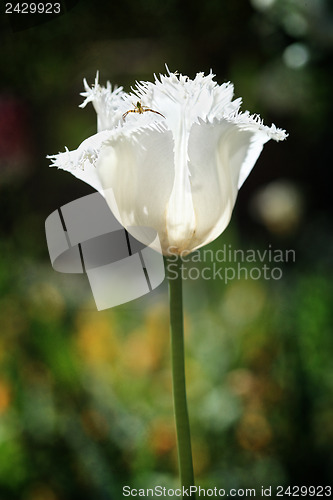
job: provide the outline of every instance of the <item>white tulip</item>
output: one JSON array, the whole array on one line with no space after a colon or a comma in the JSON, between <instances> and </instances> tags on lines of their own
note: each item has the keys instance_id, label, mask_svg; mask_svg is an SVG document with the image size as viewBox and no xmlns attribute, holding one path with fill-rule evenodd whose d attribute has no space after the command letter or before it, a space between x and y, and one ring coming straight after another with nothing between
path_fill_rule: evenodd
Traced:
<instances>
[{"instance_id":1,"label":"white tulip","mask_svg":"<svg viewBox=\"0 0 333 500\"><path fill-rule=\"evenodd\" d=\"M241 99L233 100L233 86L230 82L219 85L213 80L215 75L198 73L192 81L186 76L168 72L151 82L139 82L129 95L120 88L112 89L109 83L106 88L99 85L97 75L95 85L90 88L85 81L84 106L89 102L93 103L98 119L98 133L84 141L75 151L61 153L52 157L53 166L69 171L98 190L106 199L113 213L126 229L136 228L133 234L144 243L151 244L151 233L146 239L144 227L153 228L158 232L162 250L165 255L172 253L184 255L212 241L224 231L230 220L238 191L252 169L264 145L269 139L284 140L287 136L285 130L264 126L259 116L240 111Z\"/></svg>"}]
</instances>

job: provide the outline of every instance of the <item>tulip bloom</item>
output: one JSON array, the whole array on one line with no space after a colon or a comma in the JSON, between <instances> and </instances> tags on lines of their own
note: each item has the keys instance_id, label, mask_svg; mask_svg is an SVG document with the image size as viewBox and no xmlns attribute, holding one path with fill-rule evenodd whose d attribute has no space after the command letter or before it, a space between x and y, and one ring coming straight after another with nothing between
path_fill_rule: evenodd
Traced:
<instances>
[{"instance_id":1,"label":"tulip bloom","mask_svg":"<svg viewBox=\"0 0 333 500\"><path fill-rule=\"evenodd\" d=\"M214 81L214 75L198 73L193 80L185 76L169 72L150 82L139 82L129 95L120 88L112 89L109 82L105 88L99 85L97 76L94 84L91 88L84 82L86 92L81 94L86 98L81 107L92 101L97 114L98 133L84 141L77 150L64 152L52 157L53 165L70 172L95 188L106 198L110 208L121 224L131 233L131 228L136 228L134 235L144 243L150 244L150 235L146 237L145 228L152 228L158 232L163 254L167 255L171 253L184 255L212 241L224 231L230 220L238 191L254 166L264 145L269 139L284 140L287 136L285 131L274 126L264 126L259 116L240 111L241 99L233 100L233 86L230 82L219 85Z\"/></svg>"}]
</instances>

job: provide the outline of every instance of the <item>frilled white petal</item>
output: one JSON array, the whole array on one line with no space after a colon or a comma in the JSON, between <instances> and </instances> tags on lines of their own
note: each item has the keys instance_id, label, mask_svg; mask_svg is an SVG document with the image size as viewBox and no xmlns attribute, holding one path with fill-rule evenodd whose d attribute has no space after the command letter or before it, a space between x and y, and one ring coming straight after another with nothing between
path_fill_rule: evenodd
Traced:
<instances>
[{"instance_id":1,"label":"frilled white petal","mask_svg":"<svg viewBox=\"0 0 333 500\"><path fill-rule=\"evenodd\" d=\"M232 101L233 93L233 86L229 83L218 86L213 80L214 74L205 76L200 72L193 81L184 76L170 73L168 76L161 76L159 81L156 77L154 83L144 82L138 83L135 92L128 98L134 100L139 99L146 106L163 114L167 128L172 132L174 145L174 156L173 160L174 178L173 188L166 209L166 218L165 222L167 235L164 239L179 253L187 251L191 246L197 230L195 210L193 204L190 173L188 165L188 146L191 128L201 118L206 119L238 112L241 100Z\"/></svg>"},{"instance_id":2,"label":"frilled white petal","mask_svg":"<svg viewBox=\"0 0 333 500\"><path fill-rule=\"evenodd\" d=\"M122 225L131 232L131 227L143 228L141 233L136 230L135 236L143 242L149 244L145 239L145 227L154 228L159 234L162 244L168 246L166 227L167 207L174 183L173 141L171 132L147 128L149 129L134 134L111 139L104 144L96 168L107 200L111 209Z\"/></svg>"},{"instance_id":3,"label":"frilled white petal","mask_svg":"<svg viewBox=\"0 0 333 500\"><path fill-rule=\"evenodd\" d=\"M90 87L84 78L84 82L85 92L80 94L85 98L84 102L79 107L84 108L91 101L97 114L97 128L98 132L105 130L110 130L122 121L122 115L121 108L122 104L126 98L127 94L124 92L122 87L115 87L113 91L110 82L108 82L106 87L101 86L98 81L99 77L98 71L95 80L95 84Z\"/></svg>"},{"instance_id":4,"label":"frilled white petal","mask_svg":"<svg viewBox=\"0 0 333 500\"><path fill-rule=\"evenodd\" d=\"M269 127L264 125L262 120L259 115L251 115L247 110L246 112L233 114L227 117L228 122L237 126L240 132L250 132L251 141L247 144L243 145L243 148L247 151L239 174L237 186L240 189L252 169L260 154L265 143L271 139L278 141L284 140L288 135L285 131L277 127L273 124ZM236 154L240 155L242 149L240 144L235 144L234 146Z\"/></svg>"},{"instance_id":5,"label":"frilled white petal","mask_svg":"<svg viewBox=\"0 0 333 500\"><path fill-rule=\"evenodd\" d=\"M109 138L111 132L105 131L94 135L82 142L78 149L73 151L66 150L65 152L54 155L48 157L52 162L51 166L67 171L85 182L104 195L104 193L102 185L96 169L96 162L99 156L103 142Z\"/></svg>"},{"instance_id":6,"label":"frilled white petal","mask_svg":"<svg viewBox=\"0 0 333 500\"><path fill-rule=\"evenodd\" d=\"M223 139L230 133L231 127L226 121L217 126L201 122L203 123L193 125L189 140L189 168L191 176L191 189L196 221L196 230L188 250L193 250L215 239L212 233L218 224L218 235L223 231L229 222L237 194L237 190L234 184L228 147L223 147Z\"/></svg>"},{"instance_id":7,"label":"frilled white petal","mask_svg":"<svg viewBox=\"0 0 333 500\"><path fill-rule=\"evenodd\" d=\"M190 179L190 174L188 166L188 143L190 132L190 125L184 115L179 121L179 129L177 135L173 135L173 152L174 178L173 187L166 209L166 221L167 235L169 246L172 246L176 252L180 253L186 251L192 239L196 229L196 224Z\"/></svg>"},{"instance_id":8,"label":"frilled white petal","mask_svg":"<svg viewBox=\"0 0 333 500\"><path fill-rule=\"evenodd\" d=\"M219 118L237 112L241 103L241 99L232 100L234 90L233 85L229 82L219 85L213 80L215 75L211 73L205 76L203 73L198 73L192 81L186 76L168 72L168 75L160 75L160 80L155 76L155 82L143 82L137 83L134 93L130 94L129 98L133 100L139 98L143 104L162 113L166 118L166 122L168 127L176 136L179 130L179 121L185 118L188 130L193 123L197 122L199 118L212 120L214 118Z\"/></svg>"},{"instance_id":9,"label":"frilled white petal","mask_svg":"<svg viewBox=\"0 0 333 500\"><path fill-rule=\"evenodd\" d=\"M238 192L239 188L251 171L263 147L263 144L269 140L267 133L257 129L247 130L243 129L236 124L223 119L212 123L203 122L193 125L189 141L189 168L191 176L191 189L196 221L196 229L194 237L191 242L191 251L212 241L224 231L229 222Z\"/></svg>"}]
</instances>

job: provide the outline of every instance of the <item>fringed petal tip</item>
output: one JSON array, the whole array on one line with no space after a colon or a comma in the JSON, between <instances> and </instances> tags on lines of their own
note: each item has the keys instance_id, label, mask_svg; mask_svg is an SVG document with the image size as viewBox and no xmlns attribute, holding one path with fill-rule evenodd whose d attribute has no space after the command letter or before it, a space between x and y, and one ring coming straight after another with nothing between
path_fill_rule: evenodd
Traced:
<instances>
[{"instance_id":1,"label":"fringed petal tip","mask_svg":"<svg viewBox=\"0 0 333 500\"><path fill-rule=\"evenodd\" d=\"M114 100L121 98L126 95L122 86L119 87L116 85L112 88L111 82L107 81L106 87L99 85L99 72L97 71L94 84L90 88L85 77L83 81L85 92L79 94L86 99L78 106L83 109L90 101L97 105L102 102L106 107L111 106L111 104L114 104Z\"/></svg>"},{"instance_id":2,"label":"fringed petal tip","mask_svg":"<svg viewBox=\"0 0 333 500\"><path fill-rule=\"evenodd\" d=\"M79 105L79 107L84 108L88 103L93 101L100 92L101 92L102 88L99 84L99 71L96 72L95 83L90 87L88 84L86 78L83 79L84 89L85 87L85 92L80 93L81 96L85 98L84 102Z\"/></svg>"},{"instance_id":3,"label":"fringed petal tip","mask_svg":"<svg viewBox=\"0 0 333 500\"><path fill-rule=\"evenodd\" d=\"M86 151L79 152L78 150L74 151L69 151L67 147L65 147L65 151L54 155L47 156L47 159L51 160L50 167L56 167L63 170L73 172L77 169L84 170L86 159L92 164L93 162L93 157L95 157L95 162L97 158L97 151L94 155Z\"/></svg>"},{"instance_id":4,"label":"fringed petal tip","mask_svg":"<svg viewBox=\"0 0 333 500\"><path fill-rule=\"evenodd\" d=\"M83 170L87 167L95 167L103 144L110 138L110 131L103 131L83 141L77 150L69 151L67 147L65 147L65 151L54 155L47 156L51 161L50 167L56 167L64 170L73 172L78 169Z\"/></svg>"},{"instance_id":5,"label":"fringed petal tip","mask_svg":"<svg viewBox=\"0 0 333 500\"><path fill-rule=\"evenodd\" d=\"M269 130L267 132L273 140L278 141L282 141L286 139L289 135L284 129L279 128L274 125L276 124L272 124L271 127L265 127Z\"/></svg>"},{"instance_id":6,"label":"fringed petal tip","mask_svg":"<svg viewBox=\"0 0 333 500\"><path fill-rule=\"evenodd\" d=\"M252 115L247 111L241 113L240 108L242 102L241 97L233 100L234 92L234 85L230 82L226 82L220 85L214 80L215 74L211 71L206 75L202 72L198 72L193 80L177 71L172 72L166 64L166 74L154 75L155 82L141 81L137 82L131 93L125 93L122 87L115 86L113 90L109 81L105 88L99 84L99 73L97 72L94 84L90 87L84 78L84 84L85 92L80 93L86 100L79 106L83 108L90 102L92 102L98 115L98 131L111 129L119 123L123 129L136 129L122 120L122 114L132 107L134 99L139 99L144 104L152 107L166 99L168 103L162 113L168 115L168 109L174 110L173 103L177 102L179 106L187 102L191 109L192 118L195 123L200 118L213 122L222 118L237 125L241 129L262 132L270 139L277 141L285 140L288 136L285 130L278 128L273 124L269 127L265 125L259 115ZM141 124L148 121L141 118ZM152 122L157 117L152 115Z\"/></svg>"},{"instance_id":7,"label":"fringed petal tip","mask_svg":"<svg viewBox=\"0 0 333 500\"><path fill-rule=\"evenodd\" d=\"M286 139L289 135L284 129L278 128L274 123L270 126L264 125L263 120L260 115L256 114L251 115L249 111L242 112L236 111L236 112L223 116L225 120L236 125L241 129L246 130L250 130L263 133L270 139L277 141L281 141Z\"/></svg>"},{"instance_id":8,"label":"fringed petal tip","mask_svg":"<svg viewBox=\"0 0 333 500\"><path fill-rule=\"evenodd\" d=\"M70 152L66 146L65 148L65 152L59 152L58 154L48 155L45 157L52 162L48 165L51 167L56 167L59 169L63 169L63 165L70 162ZM64 156L68 155L66 160L65 160Z\"/></svg>"}]
</instances>

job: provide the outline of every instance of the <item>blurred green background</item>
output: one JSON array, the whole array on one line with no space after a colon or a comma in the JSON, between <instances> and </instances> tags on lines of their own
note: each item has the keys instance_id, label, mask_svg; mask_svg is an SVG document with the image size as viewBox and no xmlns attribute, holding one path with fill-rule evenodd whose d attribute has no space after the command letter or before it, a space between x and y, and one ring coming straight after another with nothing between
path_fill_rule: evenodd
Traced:
<instances>
[{"instance_id":1,"label":"blurred green background","mask_svg":"<svg viewBox=\"0 0 333 500\"><path fill-rule=\"evenodd\" d=\"M281 485L327 485L332 480L333 458L332 209L333 12L330 0L135 0L101 2L85 1L61 2L64 15L51 19L4 15L5 1L1 3L0 98L0 500L99 500L121 498L122 487L178 486L170 372L167 291L165 283L148 296L103 312L96 312L86 276L57 274L50 265L44 231L45 218L60 206L92 192L91 188L67 173L48 168L47 154L75 148L97 129L94 108L79 109L84 76L92 84L99 69L101 84L108 80L129 89L135 80L152 79L153 73L165 73L165 65L193 78L197 72L213 70L219 83L231 80L235 85L235 96L244 98L242 109L260 113L266 124L273 122L290 133L285 143L268 142L252 174L240 192L230 227L209 248L269 249L295 249L296 261L279 264L284 274L280 280L239 279L225 284L220 280L185 280L185 300L188 396L197 483L204 487L241 488ZM186 268L201 266L189 262Z\"/></svg>"}]
</instances>

